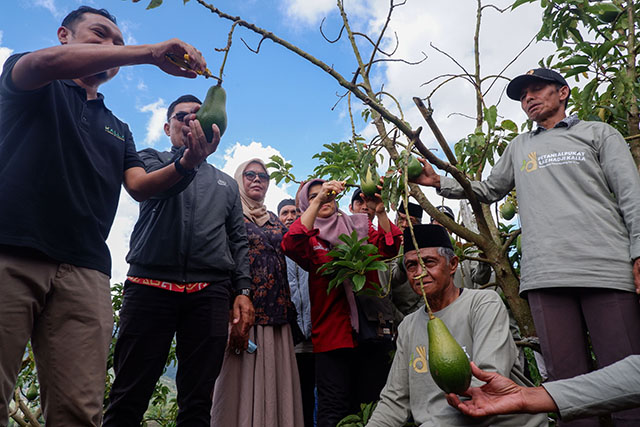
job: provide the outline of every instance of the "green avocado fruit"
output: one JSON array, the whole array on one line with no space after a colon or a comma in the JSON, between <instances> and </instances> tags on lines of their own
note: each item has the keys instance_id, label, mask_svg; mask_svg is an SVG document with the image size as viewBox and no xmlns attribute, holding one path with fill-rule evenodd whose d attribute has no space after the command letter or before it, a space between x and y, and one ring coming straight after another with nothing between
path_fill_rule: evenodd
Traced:
<instances>
[{"instance_id":1,"label":"green avocado fruit","mask_svg":"<svg viewBox=\"0 0 640 427\"><path fill-rule=\"evenodd\" d=\"M519 234L516 239L516 248L517 252L521 254L522 253L521 246L521 239L522 235L520 234Z\"/></svg>"},{"instance_id":2,"label":"green avocado fruit","mask_svg":"<svg viewBox=\"0 0 640 427\"><path fill-rule=\"evenodd\" d=\"M435 383L446 393L462 393L468 389L471 381L471 368L469 360L465 352L453 337L442 320L437 317L429 320L427 326L429 341L428 362L430 373Z\"/></svg>"},{"instance_id":3,"label":"green avocado fruit","mask_svg":"<svg viewBox=\"0 0 640 427\"><path fill-rule=\"evenodd\" d=\"M360 187L365 196L369 197L373 197L378 191L377 186L379 182L379 178L375 170L372 174L371 168L367 169L365 178L361 182Z\"/></svg>"},{"instance_id":4,"label":"green avocado fruit","mask_svg":"<svg viewBox=\"0 0 640 427\"><path fill-rule=\"evenodd\" d=\"M422 172L423 171L423 167L421 163L414 156L410 156L408 164L407 169L408 176L410 180L417 178Z\"/></svg>"},{"instance_id":5,"label":"green avocado fruit","mask_svg":"<svg viewBox=\"0 0 640 427\"><path fill-rule=\"evenodd\" d=\"M208 90L205 100L196 114L196 118L200 123L208 142L211 142L213 138L212 124L216 124L220 131L220 136L223 135L227 127L226 100L226 92L221 86L215 85Z\"/></svg>"},{"instance_id":6,"label":"green avocado fruit","mask_svg":"<svg viewBox=\"0 0 640 427\"><path fill-rule=\"evenodd\" d=\"M515 206L514 205L511 201L506 201L505 203L501 205L499 209L500 213L501 216L506 220L510 220L515 216L516 210Z\"/></svg>"},{"instance_id":7,"label":"green avocado fruit","mask_svg":"<svg viewBox=\"0 0 640 427\"><path fill-rule=\"evenodd\" d=\"M32 401L38 397L38 389L33 381L25 393L25 397L30 401Z\"/></svg>"},{"instance_id":8,"label":"green avocado fruit","mask_svg":"<svg viewBox=\"0 0 640 427\"><path fill-rule=\"evenodd\" d=\"M623 11L618 6L610 2L601 2L597 4L597 8L601 10L597 17L602 23L611 23L615 21L621 13Z\"/></svg>"}]
</instances>

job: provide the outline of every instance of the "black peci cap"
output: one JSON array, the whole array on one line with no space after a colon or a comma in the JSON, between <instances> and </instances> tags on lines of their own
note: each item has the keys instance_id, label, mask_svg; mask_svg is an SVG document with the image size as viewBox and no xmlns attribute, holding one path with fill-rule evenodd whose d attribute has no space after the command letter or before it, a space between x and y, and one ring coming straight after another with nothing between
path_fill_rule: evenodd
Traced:
<instances>
[{"instance_id":1,"label":"black peci cap","mask_svg":"<svg viewBox=\"0 0 640 427\"><path fill-rule=\"evenodd\" d=\"M420 221L422 221L423 212L424 212L421 206L417 204L410 202L408 202L408 206L409 216L417 218ZM401 201L397 211L398 212L406 215L404 207L404 201Z\"/></svg>"},{"instance_id":2,"label":"black peci cap","mask_svg":"<svg viewBox=\"0 0 640 427\"><path fill-rule=\"evenodd\" d=\"M453 246L449 235L445 228L439 225L431 224L426 224L422 225L414 225L413 228L418 248L439 247L444 247L453 250ZM403 238L405 254L410 251L418 249L414 245L409 226L404 231Z\"/></svg>"}]
</instances>

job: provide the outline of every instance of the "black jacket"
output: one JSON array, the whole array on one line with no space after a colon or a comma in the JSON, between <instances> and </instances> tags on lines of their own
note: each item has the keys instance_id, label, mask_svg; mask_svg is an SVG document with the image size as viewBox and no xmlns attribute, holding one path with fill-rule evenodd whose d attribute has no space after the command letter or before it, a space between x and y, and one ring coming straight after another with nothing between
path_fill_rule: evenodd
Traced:
<instances>
[{"instance_id":1,"label":"black jacket","mask_svg":"<svg viewBox=\"0 0 640 427\"><path fill-rule=\"evenodd\" d=\"M131 236L129 252L126 259L130 266L128 274L132 276L175 282L219 282L230 278L234 289L250 288L248 244L237 182L232 178L204 161L193 176L183 179L169 190L141 203L139 217ZM172 147L171 152L159 152L151 148L138 152L148 172L159 169L173 162L182 155L184 148Z\"/></svg>"}]
</instances>

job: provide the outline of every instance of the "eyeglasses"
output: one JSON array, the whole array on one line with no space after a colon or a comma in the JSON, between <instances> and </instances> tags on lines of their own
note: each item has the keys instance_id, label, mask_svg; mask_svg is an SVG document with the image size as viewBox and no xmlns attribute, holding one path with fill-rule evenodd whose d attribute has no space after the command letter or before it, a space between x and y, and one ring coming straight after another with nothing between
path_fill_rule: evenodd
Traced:
<instances>
[{"instance_id":1,"label":"eyeglasses","mask_svg":"<svg viewBox=\"0 0 640 427\"><path fill-rule=\"evenodd\" d=\"M169 119L170 122L174 118L180 122L183 122L185 117L190 113L181 111L176 113L172 116Z\"/></svg>"},{"instance_id":2,"label":"eyeglasses","mask_svg":"<svg viewBox=\"0 0 640 427\"><path fill-rule=\"evenodd\" d=\"M271 178L270 177L267 173L261 172L255 173L257 172L251 171L247 171L243 173L244 177L251 181L254 181L257 176L261 181L267 181Z\"/></svg>"}]
</instances>

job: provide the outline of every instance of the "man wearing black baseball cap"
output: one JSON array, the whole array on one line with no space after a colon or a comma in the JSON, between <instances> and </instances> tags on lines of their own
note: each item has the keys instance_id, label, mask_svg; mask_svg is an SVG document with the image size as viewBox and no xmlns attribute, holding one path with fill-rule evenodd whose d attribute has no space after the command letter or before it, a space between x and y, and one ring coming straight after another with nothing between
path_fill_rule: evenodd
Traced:
<instances>
[{"instance_id":1,"label":"man wearing black baseball cap","mask_svg":"<svg viewBox=\"0 0 640 427\"><path fill-rule=\"evenodd\" d=\"M522 262L520 292L528 298L550 380L564 379L588 372L591 368L588 338L600 368L640 352L640 308L637 295L640 291L640 176L624 139L618 131L603 122L579 120L576 115L566 116L566 105L570 91L565 79L553 70L535 69L513 79L507 88L507 96L520 102L527 117L538 125L536 129L518 136L509 144L485 181L472 183L473 191L481 202L492 203L501 199L515 187L522 226ZM438 176L429 164L423 159L424 171L415 181L420 184L435 187L445 198L464 198L464 192L455 179ZM640 425L640 409L612 414L616 425ZM598 426L598 419L591 419L579 425Z\"/></svg>"},{"instance_id":2,"label":"man wearing black baseball cap","mask_svg":"<svg viewBox=\"0 0 640 427\"><path fill-rule=\"evenodd\" d=\"M565 79L558 73L552 70L543 68L537 68L529 71L525 74L516 77L510 82L507 88L507 93L508 97L519 102L521 100L521 96L524 88L534 83L544 83L545 82L554 83L558 89L565 86L568 88L568 85ZM568 96L565 102L565 106L568 101Z\"/></svg>"}]
</instances>

